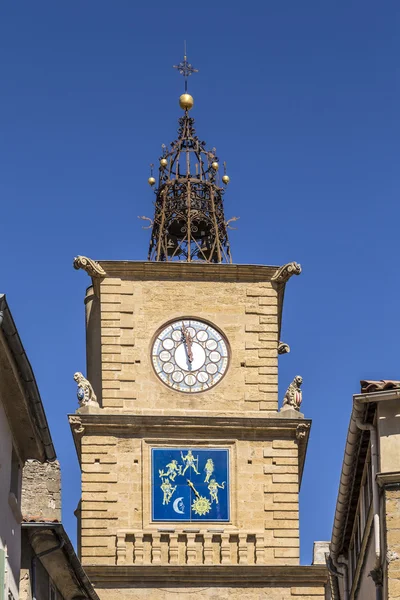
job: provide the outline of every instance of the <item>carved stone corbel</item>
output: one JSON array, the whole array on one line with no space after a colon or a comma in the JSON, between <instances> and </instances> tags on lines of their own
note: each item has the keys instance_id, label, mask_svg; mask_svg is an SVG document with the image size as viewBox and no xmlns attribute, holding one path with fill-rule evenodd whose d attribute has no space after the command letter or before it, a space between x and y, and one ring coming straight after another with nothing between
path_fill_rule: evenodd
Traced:
<instances>
[{"instance_id":1,"label":"carved stone corbel","mask_svg":"<svg viewBox=\"0 0 400 600\"><path fill-rule=\"evenodd\" d=\"M291 276L295 275L299 275L301 272L301 265L295 262L291 262L279 268L272 277L270 280L280 284L286 283L289 280Z\"/></svg>"},{"instance_id":2,"label":"carved stone corbel","mask_svg":"<svg viewBox=\"0 0 400 600\"><path fill-rule=\"evenodd\" d=\"M290 352L290 347L288 344L281 341L279 341L278 346L278 354L280 355L285 354Z\"/></svg>"},{"instance_id":3,"label":"carved stone corbel","mask_svg":"<svg viewBox=\"0 0 400 600\"><path fill-rule=\"evenodd\" d=\"M82 425L82 421L80 417L76 415L70 415L69 418L69 422L73 427L74 432L77 434L83 434L86 428Z\"/></svg>"},{"instance_id":4,"label":"carved stone corbel","mask_svg":"<svg viewBox=\"0 0 400 600\"><path fill-rule=\"evenodd\" d=\"M100 285L100 279L106 276L106 272L98 262L89 258L84 256L79 255L73 259L73 267L77 270L81 269L85 270L92 279L94 291L97 296L99 295Z\"/></svg>"},{"instance_id":5,"label":"carved stone corbel","mask_svg":"<svg viewBox=\"0 0 400 600\"><path fill-rule=\"evenodd\" d=\"M296 438L297 440L301 440L305 438L310 428L310 423L301 423L297 426L296 431Z\"/></svg>"}]
</instances>

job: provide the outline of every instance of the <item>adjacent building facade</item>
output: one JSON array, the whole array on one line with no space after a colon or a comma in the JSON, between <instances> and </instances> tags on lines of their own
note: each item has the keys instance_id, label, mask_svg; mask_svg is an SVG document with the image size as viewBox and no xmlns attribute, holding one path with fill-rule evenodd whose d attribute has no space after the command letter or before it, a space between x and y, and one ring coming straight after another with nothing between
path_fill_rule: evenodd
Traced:
<instances>
[{"instance_id":1,"label":"adjacent building facade","mask_svg":"<svg viewBox=\"0 0 400 600\"><path fill-rule=\"evenodd\" d=\"M347 439L335 515L330 554L328 561L333 599L369 600L400 599L400 381L362 381L362 394L355 395Z\"/></svg>"},{"instance_id":2,"label":"adjacent building facade","mask_svg":"<svg viewBox=\"0 0 400 600\"><path fill-rule=\"evenodd\" d=\"M31 459L42 461L55 459L55 453L38 389L29 361L26 355L5 296L1 293L0 298L0 456L1 474L0 499L0 599L13 600L19 597L19 579L21 555L21 501L22 469L26 460Z\"/></svg>"}]
</instances>

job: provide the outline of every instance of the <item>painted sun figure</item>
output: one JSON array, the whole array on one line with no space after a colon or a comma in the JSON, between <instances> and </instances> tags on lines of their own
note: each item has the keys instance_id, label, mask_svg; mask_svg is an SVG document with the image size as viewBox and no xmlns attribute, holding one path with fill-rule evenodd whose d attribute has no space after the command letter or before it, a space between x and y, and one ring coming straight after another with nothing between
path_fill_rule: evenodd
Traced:
<instances>
[{"instance_id":1,"label":"painted sun figure","mask_svg":"<svg viewBox=\"0 0 400 600\"><path fill-rule=\"evenodd\" d=\"M194 513L200 516L207 514L211 509L211 505L210 501L206 498L202 496L200 496L194 500L192 505L192 509Z\"/></svg>"}]
</instances>

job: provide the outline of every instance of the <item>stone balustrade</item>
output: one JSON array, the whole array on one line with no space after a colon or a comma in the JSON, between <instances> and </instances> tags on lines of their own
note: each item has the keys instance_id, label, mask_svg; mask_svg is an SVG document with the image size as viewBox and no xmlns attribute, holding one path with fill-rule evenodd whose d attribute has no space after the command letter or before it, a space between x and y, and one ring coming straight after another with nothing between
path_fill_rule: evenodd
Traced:
<instances>
[{"instance_id":1,"label":"stone balustrade","mask_svg":"<svg viewBox=\"0 0 400 600\"><path fill-rule=\"evenodd\" d=\"M116 565L230 565L241 564L245 565L260 564L265 564L264 550L265 546L264 532L228 531L187 529L182 531L176 531L172 529L160 529L156 531L130 530L120 530L117 535L116 554Z\"/></svg>"}]
</instances>

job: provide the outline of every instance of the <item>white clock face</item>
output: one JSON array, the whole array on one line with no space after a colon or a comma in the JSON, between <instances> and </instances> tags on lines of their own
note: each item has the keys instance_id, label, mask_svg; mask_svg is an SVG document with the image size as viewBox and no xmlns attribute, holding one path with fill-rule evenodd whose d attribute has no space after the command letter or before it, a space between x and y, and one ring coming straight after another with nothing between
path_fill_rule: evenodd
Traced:
<instances>
[{"instance_id":1,"label":"white clock face","mask_svg":"<svg viewBox=\"0 0 400 600\"><path fill-rule=\"evenodd\" d=\"M228 350L227 343L219 332L207 323L192 319L185 319L173 322L164 328L158 335L153 345L152 352L153 365L157 375L165 384L179 391L190 393L205 391L220 381L226 371L228 364Z\"/></svg>"}]
</instances>

